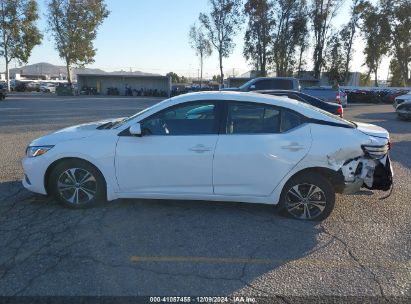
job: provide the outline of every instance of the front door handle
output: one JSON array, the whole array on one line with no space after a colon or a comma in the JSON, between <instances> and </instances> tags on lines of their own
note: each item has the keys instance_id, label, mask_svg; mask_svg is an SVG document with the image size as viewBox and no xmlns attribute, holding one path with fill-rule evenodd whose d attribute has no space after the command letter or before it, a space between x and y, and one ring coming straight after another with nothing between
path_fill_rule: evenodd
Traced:
<instances>
[{"instance_id":1,"label":"front door handle","mask_svg":"<svg viewBox=\"0 0 411 304\"><path fill-rule=\"evenodd\" d=\"M201 144L199 144L189 149L191 151L198 153L202 153L206 152L211 151L211 148L205 146Z\"/></svg>"}]
</instances>

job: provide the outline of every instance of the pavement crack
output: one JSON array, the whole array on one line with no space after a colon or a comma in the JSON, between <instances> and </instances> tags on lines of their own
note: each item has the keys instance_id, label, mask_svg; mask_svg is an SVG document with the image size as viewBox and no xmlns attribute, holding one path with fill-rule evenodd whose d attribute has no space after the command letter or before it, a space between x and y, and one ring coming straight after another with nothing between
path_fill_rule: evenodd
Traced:
<instances>
[{"instance_id":1,"label":"pavement crack","mask_svg":"<svg viewBox=\"0 0 411 304\"><path fill-rule=\"evenodd\" d=\"M380 293L382 298L387 302L390 302L388 298L385 294L383 287L377 276L372 270L371 268L366 266L354 253L347 242L338 236L329 232L324 226L322 222L320 225L321 229L322 227L322 232L328 235L339 242L343 245L350 258L358 264L360 268L371 275L371 278L378 287Z\"/></svg>"}]
</instances>

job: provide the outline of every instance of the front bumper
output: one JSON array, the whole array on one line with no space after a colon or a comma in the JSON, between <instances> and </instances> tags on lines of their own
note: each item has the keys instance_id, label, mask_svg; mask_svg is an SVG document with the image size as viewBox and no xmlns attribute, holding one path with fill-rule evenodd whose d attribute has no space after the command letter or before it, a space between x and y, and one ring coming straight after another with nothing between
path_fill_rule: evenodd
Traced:
<instances>
[{"instance_id":1,"label":"front bumper","mask_svg":"<svg viewBox=\"0 0 411 304\"><path fill-rule=\"evenodd\" d=\"M406 106L408 107L403 106L402 107L398 107L396 110L396 113L401 116L403 117L410 118L411 118L411 109L410 111L411 106Z\"/></svg>"},{"instance_id":2,"label":"front bumper","mask_svg":"<svg viewBox=\"0 0 411 304\"><path fill-rule=\"evenodd\" d=\"M24 173L24 177L22 181L23 186L29 191L41 194L47 194L45 187L44 179L48 164L45 160L43 156L40 156L35 158L24 158L22 162Z\"/></svg>"},{"instance_id":3,"label":"front bumper","mask_svg":"<svg viewBox=\"0 0 411 304\"><path fill-rule=\"evenodd\" d=\"M359 191L363 187L372 190L378 190L387 191L391 189L393 182L393 171L388 153L386 156L381 159L368 159L362 158L354 160L344 165L341 169L341 173L343 174L345 183L342 194L353 194Z\"/></svg>"}]
</instances>

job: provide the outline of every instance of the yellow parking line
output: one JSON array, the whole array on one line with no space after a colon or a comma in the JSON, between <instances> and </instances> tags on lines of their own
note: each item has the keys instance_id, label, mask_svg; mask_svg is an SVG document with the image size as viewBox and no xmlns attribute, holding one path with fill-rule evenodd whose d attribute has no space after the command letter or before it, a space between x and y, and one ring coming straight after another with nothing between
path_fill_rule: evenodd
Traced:
<instances>
[{"instance_id":1,"label":"yellow parking line","mask_svg":"<svg viewBox=\"0 0 411 304\"><path fill-rule=\"evenodd\" d=\"M327 267L348 266L352 266L357 264L355 261L347 260L317 259L318 258L304 258L295 260L289 259L259 259L219 257L184 256L130 256L129 259L132 262L157 262L168 263L172 262L183 263L199 263L222 264L278 264L278 263L291 265L292 266L320 266ZM387 268L411 268L411 261L401 261L385 260L372 261L364 261L362 265Z\"/></svg>"}]
</instances>

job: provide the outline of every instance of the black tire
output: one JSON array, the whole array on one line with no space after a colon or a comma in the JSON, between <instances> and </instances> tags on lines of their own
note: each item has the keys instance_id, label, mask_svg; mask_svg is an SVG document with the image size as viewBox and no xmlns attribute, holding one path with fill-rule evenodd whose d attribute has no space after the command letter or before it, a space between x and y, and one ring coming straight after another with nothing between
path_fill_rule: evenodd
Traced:
<instances>
[{"instance_id":1,"label":"black tire","mask_svg":"<svg viewBox=\"0 0 411 304\"><path fill-rule=\"evenodd\" d=\"M406 121L406 120L410 120L410 119L407 115L401 114L398 113L398 116L397 116L399 120Z\"/></svg>"},{"instance_id":2,"label":"black tire","mask_svg":"<svg viewBox=\"0 0 411 304\"><path fill-rule=\"evenodd\" d=\"M293 177L288 181L284 187L280 197L280 211L286 215L300 220L321 221L327 218L331 213L334 208L335 202L335 190L329 180L322 175L315 172L304 172ZM311 188L311 185L316 187L321 190L318 192L316 188ZM297 193L301 194L301 199L297 198ZM310 189L312 189L311 195L309 196ZM298 188L298 193L294 190ZM308 199L312 197L312 201Z\"/></svg>"},{"instance_id":3,"label":"black tire","mask_svg":"<svg viewBox=\"0 0 411 304\"><path fill-rule=\"evenodd\" d=\"M57 165L52 171L49 178L49 184L50 193L62 204L66 207L74 209L88 208L106 201L106 184L102 175L98 169L89 163L81 160L67 160ZM88 177L87 173L92 176Z\"/></svg>"}]
</instances>

